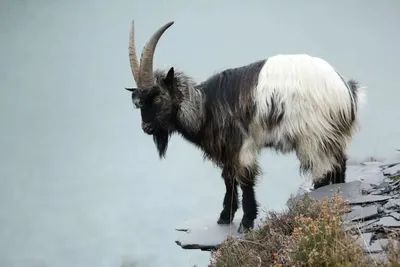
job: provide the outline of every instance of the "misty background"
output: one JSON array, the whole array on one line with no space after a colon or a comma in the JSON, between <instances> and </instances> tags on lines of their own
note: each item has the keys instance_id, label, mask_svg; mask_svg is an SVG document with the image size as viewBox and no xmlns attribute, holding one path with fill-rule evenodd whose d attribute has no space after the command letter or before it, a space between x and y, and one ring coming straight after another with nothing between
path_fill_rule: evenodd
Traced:
<instances>
[{"instance_id":1,"label":"misty background","mask_svg":"<svg viewBox=\"0 0 400 267\"><path fill-rule=\"evenodd\" d=\"M135 85L128 61L128 39L131 21L135 20L138 56L149 37L163 24L172 20L176 23L162 36L155 54L155 67L182 69L199 81L224 68L235 67L280 53L306 53L324 58L348 78L355 78L367 87L367 105L362 114L361 129L352 142L349 153L352 163L371 157L384 158L400 146L399 64L400 60L400 2L396 0L313 1L209 0L194 1L162 0L154 1L122 0L109 1L101 0L1 0L0 5L0 212L0 266L15 267L110 267L134 260L141 266L206 266L210 253L183 250L174 243L177 236L174 227L186 220L207 217L218 218L225 189L219 171L209 161L203 162L201 152L177 136L172 137L166 160L160 161L151 137L144 134L140 127L140 112L133 109L130 93L123 88ZM298 162L294 155L278 155L266 150L261 159L264 174L257 188L258 200L265 209L279 209L302 182L298 172Z\"/></svg>"}]
</instances>

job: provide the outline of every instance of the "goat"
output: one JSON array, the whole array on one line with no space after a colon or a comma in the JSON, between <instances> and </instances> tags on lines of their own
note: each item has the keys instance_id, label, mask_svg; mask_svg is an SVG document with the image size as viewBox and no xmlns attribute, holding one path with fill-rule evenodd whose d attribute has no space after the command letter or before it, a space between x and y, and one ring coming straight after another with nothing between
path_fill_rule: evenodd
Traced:
<instances>
[{"instance_id":1,"label":"goat","mask_svg":"<svg viewBox=\"0 0 400 267\"><path fill-rule=\"evenodd\" d=\"M153 72L153 58L156 46L161 36L174 22L170 22L158 29L144 46L139 65L135 50L134 21L132 21L129 39L129 56L131 69L137 88L124 88L132 93L132 101L135 108L140 108L142 132L152 136L157 148L160 160L165 157L169 140L172 134L177 133L203 151L204 159L208 159L221 169L226 189L218 224L231 224L238 207L238 185L242 191L242 202L243 214L238 231L242 233L254 228L254 221L258 215L258 207L254 190L256 179L260 172L258 157L262 148L270 148L283 154L295 152L300 163L299 174L311 174L314 189L333 183L344 183L347 157L346 150L359 125L359 111L365 92L356 80L347 80L323 59L305 54L284 55L280 54L239 67L227 69L213 75L201 83L195 83L192 78L172 67L167 71L158 69Z\"/></svg>"}]
</instances>

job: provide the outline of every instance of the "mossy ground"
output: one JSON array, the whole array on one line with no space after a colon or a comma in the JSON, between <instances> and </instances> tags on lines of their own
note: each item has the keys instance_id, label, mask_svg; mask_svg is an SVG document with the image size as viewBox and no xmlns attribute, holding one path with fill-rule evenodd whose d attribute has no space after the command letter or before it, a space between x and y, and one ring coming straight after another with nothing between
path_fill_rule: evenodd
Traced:
<instances>
[{"instance_id":1,"label":"mossy ground","mask_svg":"<svg viewBox=\"0 0 400 267\"><path fill-rule=\"evenodd\" d=\"M286 209L282 213L271 212L267 213L264 225L260 228L246 234L244 238L230 237L222 243L219 249L212 253L210 267L259 267L263 266L270 267L287 266L332 267L357 267L361 266L400 267L400 247L395 245L395 241L400 241L400 231L396 231L394 237L389 239L388 254L389 262L373 260L365 253L361 247L360 237L356 239L345 231L343 226L342 215L350 210L347 204L337 195L330 199L315 201L308 198L302 201L289 203Z\"/></svg>"},{"instance_id":2,"label":"mossy ground","mask_svg":"<svg viewBox=\"0 0 400 267\"><path fill-rule=\"evenodd\" d=\"M400 180L400 175L397 175L390 177L391 180L396 181Z\"/></svg>"}]
</instances>

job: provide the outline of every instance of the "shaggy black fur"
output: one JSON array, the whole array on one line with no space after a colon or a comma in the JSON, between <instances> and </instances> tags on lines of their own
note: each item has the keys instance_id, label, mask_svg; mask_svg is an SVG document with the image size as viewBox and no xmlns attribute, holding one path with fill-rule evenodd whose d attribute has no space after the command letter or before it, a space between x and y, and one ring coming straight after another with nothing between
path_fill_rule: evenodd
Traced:
<instances>
[{"instance_id":1,"label":"shaggy black fur","mask_svg":"<svg viewBox=\"0 0 400 267\"><path fill-rule=\"evenodd\" d=\"M242 67L229 69L214 75L202 83L197 86L203 93L205 97L205 122L202 128L199 132L200 136L196 143L199 142L205 151L205 156L218 164L227 165L237 164L237 159L231 156L238 154L245 136L248 132L248 128L255 111L255 104L252 98L253 89L257 85L258 75L266 61L262 60Z\"/></svg>"},{"instance_id":2,"label":"shaggy black fur","mask_svg":"<svg viewBox=\"0 0 400 267\"><path fill-rule=\"evenodd\" d=\"M235 178L230 175L226 169L225 168L222 172L222 176L224 180L226 188L226 192L224 196L223 205L223 209L221 213L220 212L220 217L218 221L218 224L230 224L234 218L234 216L239 207L238 202L238 184Z\"/></svg>"},{"instance_id":3,"label":"shaggy black fur","mask_svg":"<svg viewBox=\"0 0 400 267\"><path fill-rule=\"evenodd\" d=\"M188 133L183 122L177 122L177 130L188 140L202 148L205 157L213 161L214 163L223 168L222 176L225 180L226 190L224 198L223 207L218 223L222 224L231 222L238 208L237 189L238 181L249 181L248 184L241 186L243 195L242 200L244 214L240 231L244 231L253 225L253 221L257 216L257 208L254 190L254 182L259 172L259 167L255 166L249 169L241 166L238 161L238 156L243 142L249 130L249 125L255 113L255 104L252 98L253 89L257 85L258 75L266 61L262 60L239 68L228 69L211 77L204 82L195 87L202 92L205 100L203 118L204 122L198 132L194 134ZM275 116L271 118L275 121Z\"/></svg>"}]
</instances>

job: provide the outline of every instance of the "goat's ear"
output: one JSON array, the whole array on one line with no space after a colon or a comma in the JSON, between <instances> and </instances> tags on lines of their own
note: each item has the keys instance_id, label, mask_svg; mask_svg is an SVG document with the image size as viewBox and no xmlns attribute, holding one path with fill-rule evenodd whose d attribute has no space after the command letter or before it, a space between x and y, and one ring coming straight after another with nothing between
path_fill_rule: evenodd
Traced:
<instances>
[{"instance_id":1,"label":"goat's ear","mask_svg":"<svg viewBox=\"0 0 400 267\"><path fill-rule=\"evenodd\" d=\"M136 108L140 108L141 104L140 106L140 99L138 97L138 88L124 88L128 91L132 92L132 100L135 107Z\"/></svg>"},{"instance_id":2,"label":"goat's ear","mask_svg":"<svg viewBox=\"0 0 400 267\"><path fill-rule=\"evenodd\" d=\"M134 93L137 91L137 88L125 88L126 90L131 92Z\"/></svg>"},{"instance_id":3,"label":"goat's ear","mask_svg":"<svg viewBox=\"0 0 400 267\"><path fill-rule=\"evenodd\" d=\"M173 86L174 78L174 69L175 68L171 67L164 79L163 81L166 86L171 87Z\"/></svg>"}]
</instances>

